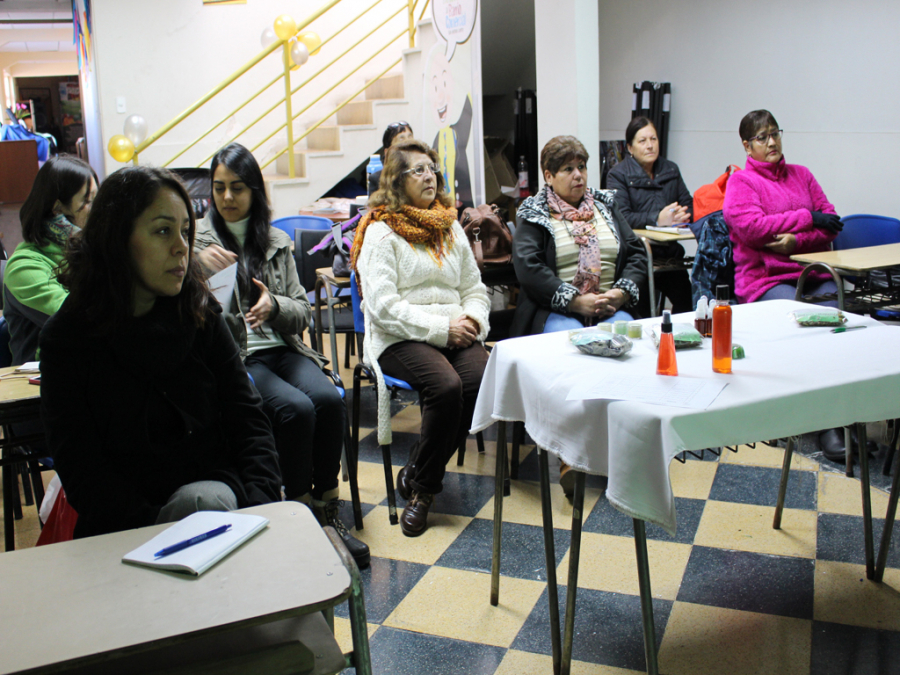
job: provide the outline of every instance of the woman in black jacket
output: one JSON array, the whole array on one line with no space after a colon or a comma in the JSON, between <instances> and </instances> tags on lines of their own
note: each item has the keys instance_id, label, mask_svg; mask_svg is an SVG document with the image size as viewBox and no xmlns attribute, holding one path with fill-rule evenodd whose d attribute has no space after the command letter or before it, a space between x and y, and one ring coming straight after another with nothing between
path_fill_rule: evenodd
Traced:
<instances>
[{"instance_id":1,"label":"woman in black jacket","mask_svg":"<svg viewBox=\"0 0 900 675\"><path fill-rule=\"evenodd\" d=\"M635 117L626 128L626 141L629 157L612 168L607 176L607 187L616 191L616 201L632 229L644 229L650 226L676 226L691 222L693 201L676 164L659 156L659 144L656 129L647 117ZM693 308L690 280L686 271L661 272L656 278L656 288L671 301L673 312L689 311ZM684 248L676 242L666 244L654 243L652 249L655 260L684 258ZM646 297L638 308L642 315L648 315L651 302L656 300Z\"/></svg>"},{"instance_id":2,"label":"woman in black jacket","mask_svg":"<svg viewBox=\"0 0 900 675\"><path fill-rule=\"evenodd\" d=\"M281 478L271 430L230 333L191 253L195 224L190 199L178 179L166 170L132 166L114 173L100 188L83 235L72 240L60 280L70 293L57 314L48 320L41 335L42 410L49 446L69 500L79 515L74 536L83 537L177 520L197 510L228 510L281 500Z\"/></svg>"},{"instance_id":3,"label":"woman in black jacket","mask_svg":"<svg viewBox=\"0 0 900 675\"><path fill-rule=\"evenodd\" d=\"M519 223L514 236L513 263L522 289L511 329L511 336L518 336L580 327L599 320L606 321L633 318L627 310L635 306L639 299L639 288L646 283L647 258L643 247L614 200L612 191L587 188L587 163L589 155L580 141L571 136L559 136L550 140L541 151L541 167L546 184L542 191L524 201L517 213Z\"/></svg>"}]
</instances>

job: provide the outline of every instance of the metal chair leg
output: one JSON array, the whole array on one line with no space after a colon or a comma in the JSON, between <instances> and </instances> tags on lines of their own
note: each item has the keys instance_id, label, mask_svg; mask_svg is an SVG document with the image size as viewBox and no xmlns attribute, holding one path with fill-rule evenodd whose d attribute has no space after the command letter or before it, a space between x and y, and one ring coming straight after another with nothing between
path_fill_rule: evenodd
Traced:
<instances>
[{"instance_id":1,"label":"metal chair leg","mask_svg":"<svg viewBox=\"0 0 900 675\"><path fill-rule=\"evenodd\" d=\"M845 475L848 477L854 477L853 466L853 449L850 428L849 426L844 428L845 452Z\"/></svg>"},{"instance_id":2,"label":"metal chair leg","mask_svg":"<svg viewBox=\"0 0 900 675\"><path fill-rule=\"evenodd\" d=\"M519 475L520 453L519 449L521 443L524 439L525 429L524 422L514 422L512 430L512 448L510 462L510 479L518 479Z\"/></svg>"},{"instance_id":3,"label":"metal chair leg","mask_svg":"<svg viewBox=\"0 0 900 675\"><path fill-rule=\"evenodd\" d=\"M479 454L485 454L485 448L484 441L483 432L478 432L476 435L477 449Z\"/></svg>"},{"instance_id":4,"label":"metal chair leg","mask_svg":"<svg viewBox=\"0 0 900 675\"><path fill-rule=\"evenodd\" d=\"M364 526L362 514L358 483L358 449L353 445L350 428L349 421L346 414L346 402L345 405L345 423L343 433L344 439L343 458L345 470L348 475L352 506L354 518L354 524L357 531L363 530Z\"/></svg>"},{"instance_id":5,"label":"metal chair leg","mask_svg":"<svg viewBox=\"0 0 900 675\"><path fill-rule=\"evenodd\" d=\"M463 466L465 457L466 449L467 437L462 440L457 450L457 466Z\"/></svg>"},{"instance_id":6,"label":"metal chair leg","mask_svg":"<svg viewBox=\"0 0 900 675\"><path fill-rule=\"evenodd\" d=\"M492 552L491 590L490 605L497 606L499 602L499 583L501 555L502 513L504 491L504 482L506 460L505 451L506 422L498 422L495 476L494 510Z\"/></svg>"},{"instance_id":7,"label":"metal chair leg","mask_svg":"<svg viewBox=\"0 0 900 675\"><path fill-rule=\"evenodd\" d=\"M14 499L14 492L13 488L15 476L15 465L3 465L2 469L3 489L5 540L5 551L11 551L15 550L15 546L14 511L13 507Z\"/></svg>"}]
</instances>

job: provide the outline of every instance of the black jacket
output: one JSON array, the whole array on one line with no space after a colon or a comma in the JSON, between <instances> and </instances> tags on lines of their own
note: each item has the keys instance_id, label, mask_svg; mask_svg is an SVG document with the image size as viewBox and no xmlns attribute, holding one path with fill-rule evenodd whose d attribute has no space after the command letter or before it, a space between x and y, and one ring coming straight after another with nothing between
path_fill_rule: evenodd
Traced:
<instances>
[{"instance_id":1,"label":"black jacket","mask_svg":"<svg viewBox=\"0 0 900 675\"><path fill-rule=\"evenodd\" d=\"M174 300L160 297L149 314L132 320L112 337L93 336L82 318L67 310L68 301L46 323L40 338L42 362L42 413L49 447L70 503L79 514L74 536L84 537L154 524L161 508L178 487L200 480L222 481L234 491L240 508L280 500L281 477L271 429L217 303L202 329L195 330L179 317Z\"/></svg>"},{"instance_id":2,"label":"black jacket","mask_svg":"<svg viewBox=\"0 0 900 675\"><path fill-rule=\"evenodd\" d=\"M511 337L541 333L550 311L568 315L566 307L577 294L577 288L557 277L555 239L545 190L525 200L517 213L519 224L515 232L513 246L513 262L521 290L510 332ZM613 231L619 243L614 286L626 291L632 296L630 306L635 306L639 298L639 289L647 283L647 259L645 249L630 227L614 200L611 191L592 190L595 201L605 203L613 215ZM583 319L580 315L570 314L576 318Z\"/></svg>"},{"instance_id":3,"label":"black jacket","mask_svg":"<svg viewBox=\"0 0 900 675\"><path fill-rule=\"evenodd\" d=\"M660 158L654 163L654 180L650 178L633 157L629 156L611 169L607 176L607 187L616 191L616 201L632 229L643 229L650 225L655 225L660 211L666 206L675 202L686 207L693 218L692 207L693 201L676 164L666 159Z\"/></svg>"}]
</instances>

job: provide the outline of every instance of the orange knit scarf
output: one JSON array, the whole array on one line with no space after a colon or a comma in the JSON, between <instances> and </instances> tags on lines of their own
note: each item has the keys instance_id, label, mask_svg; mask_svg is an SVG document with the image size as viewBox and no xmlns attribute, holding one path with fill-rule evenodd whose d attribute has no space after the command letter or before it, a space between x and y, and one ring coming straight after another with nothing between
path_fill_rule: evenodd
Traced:
<instances>
[{"instance_id":1,"label":"orange knit scarf","mask_svg":"<svg viewBox=\"0 0 900 675\"><path fill-rule=\"evenodd\" d=\"M442 266L442 258L451 245L450 229L456 218L456 209L444 207L439 201L435 200L428 209L421 209L407 205L401 206L399 212L392 212L383 207L377 207L371 210L362 218L356 232L351 252L351 268L357 272L357 283L360 284L357 263L367 228L373 222L384 222L395 232L411 244L425 244L438 265Z\"/></svg>"}]
</instances>

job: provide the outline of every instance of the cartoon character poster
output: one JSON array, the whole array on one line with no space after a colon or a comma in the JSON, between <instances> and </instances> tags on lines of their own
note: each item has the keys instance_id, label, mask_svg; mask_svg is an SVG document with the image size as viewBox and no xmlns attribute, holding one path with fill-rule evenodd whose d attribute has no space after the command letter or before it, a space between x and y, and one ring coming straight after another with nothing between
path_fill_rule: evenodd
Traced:
<instances>
[{"instance_id":1,"label":"cartoon character poster","mask_svg":"<svg viewBox=\"0 0 900 675\"><path fill-rule=\"evenodd\" d=\"M480 43L476 29L478 22L478 0L432 0L432 18L437 40L427 52L424 69L424 139L434 138L432 145L438 153L447 188L458 208L470 207L483 201L482 144L480 106L474 107L473 100L480 102Z\"/></svg>"}]
</instances>

